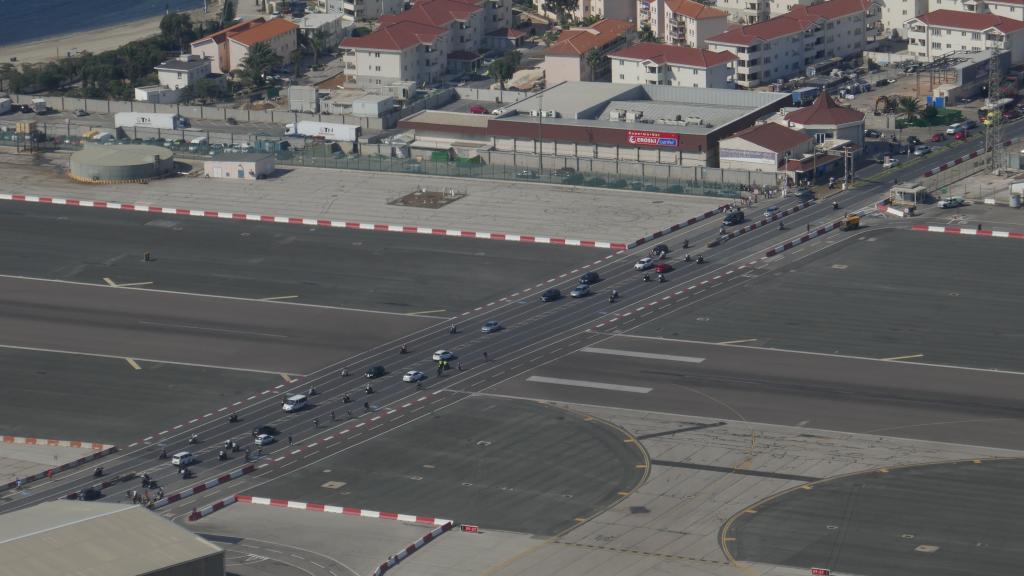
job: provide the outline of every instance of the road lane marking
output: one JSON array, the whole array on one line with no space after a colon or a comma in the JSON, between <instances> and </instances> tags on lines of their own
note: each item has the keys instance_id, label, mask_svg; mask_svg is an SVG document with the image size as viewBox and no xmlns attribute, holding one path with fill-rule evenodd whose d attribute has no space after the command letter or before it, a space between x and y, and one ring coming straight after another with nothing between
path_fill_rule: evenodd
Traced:
<instances>
[{"instance_id":1,"label":"road lane marking","mask_svg":"<svg viewBox=\"0 0 1024 576\"><path fill-rule=\"evenodd\" d=\"M408 314L412 316L419 315L430 314L444 312L447 310L445 309L436 309L438 310L433 310L413 312L409 313Z\"/></svg>"},{"instance_id":2,"label":"road lane marking","mask_svg":"<svg viewBox=\"0 0 1024 576\"><path fill-rule=\"evenodd\" d=\"M287 374L285 373L279 373L279 375L283 380L289 384L293 383L296 381Z\"/></svg>"},{"instance_id":3,"label":"road lane marking","mask_svg":"<svg viewBox=\"0 0 1024 576\"><path fill-rule=\"evenodd\" d=\"M585 347L580 351L591 353L642 358L646 359L665 360L698 364L703 362L706 358L676 355L652 353L594 347Z\"/></svg>"},{"instance_id":4,"label":"road lane marking","mask_svg":"<svg viewBox=\"0 0 1024 576\"><path fill-rule=\"evenodd\" d=\"M134 358L135 361L194 367L267 374L272 374L277 372L270 370L265 370L246 368L195 363L152 358ZM23 346L0 344L0 349L5 349L75 355L89 357L124 360L125 357L112 354L106 354L48 348Z\"/></svg>"},{"instance_id":5,"label":"road lane marking","mask_svg":"<svg viewBox=\"0 0 1024 576\"><path fill-rule=\"evenodd\" d=\"M141 367L134 359L130 358L125 358L126 362L133 368L136 370L141 370L142 368Z\"/></svg>"},{"instance_id":6,"label":"road lane marking","mask_svg":"<svg viewBox=\"0 0 1024 576\"><path fill-rule=\"evenodd\" d=\"M645 394L650 392L653 388L645 387L631 386L589 381L537 376L529 376L526 381L561 385L582 387L624 392Z\"/></svg>"},{"instance_id":7,"label":"road lane marking","mask_svg":"<svg viewBox=\"0 0 1024 576\"><path fill-rule=\"evenodd\" d=\"M177 328L201 331L233 334L263 336L269 338L288 339L289 336L281 334L229 329L195 325L196 324L181 324L158 322L139 320L138 324L142 325L171 328Z\"/></svg>"},{"instance_id":8,"label":"road lane marking","mask_svg":"<svg viewBox=\"0 0 1024 576\"><path fill-rule=\"evenodd\" d=\"M285 296L269 297L258 299L264 301L277 301L281 300L294 299L299 297L299 295L287 295Z\"/></svg>"},{"instance_id":9,"label":"road lane marking","mask_svg":"<svg viewBox=\"0 0 1024 576\"><path fill-rule=\"evenodd\" d=\"M745 343L757 341L759 339L753 338L746 339L727 341L717 343L723 345Z\"/></svg>"},{"instance_id":10,"label":"road lane marking","mask_svg":"<svg viewBox=\"0 0 1024 576\"><path fill-rule=\"evenodd\" d=\"M882 358L881 360L891 361L902 360L912 359L916 358L920 358L924 356L924 354L914 354L910 355L900 356L894 357Z\"/></svg>"}]
</instances>

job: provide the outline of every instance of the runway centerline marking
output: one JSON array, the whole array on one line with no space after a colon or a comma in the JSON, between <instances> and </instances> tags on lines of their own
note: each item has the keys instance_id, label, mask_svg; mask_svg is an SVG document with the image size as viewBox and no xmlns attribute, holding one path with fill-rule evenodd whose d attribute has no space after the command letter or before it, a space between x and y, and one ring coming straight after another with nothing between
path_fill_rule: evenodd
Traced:
<instances>
[{"instance_id":1,"label":"runway centerline marking","mask_svg":"<svg viewBox=\"0 0 1024 576\"><path fill-rule=\"evenodd\" d=\"M204 368L267 374L277 373L272 370L266 370L238 367L197 363L150 358L143 358L135 357L134 360L142 362L147 362ZM90 357L124 360L125 357L113 354L107 354L48 348L0 344L0 349L21 350L26 351L76 355Z\"/></svg>"},{"instance_id":2,"label":"runway centerline marking","mask_svg":"<svg viewBox=\"0 0 1024 576\"><path fill-rule=\"evenodd\" d=\"M729 344L736 344L747 343L757 341L757 338L749 338L751 339L746 339L727 341L719 342L718 344L728 345Z\"/></svg>"},{"instance_id":3,"label":"runway centerline marking","mask_svg":"<svg viewBox=\"0 0 1024 576\"><path fill-rule=\"evenodd\" d=\"M299 298L299 295L287 295L285 296L279 296L262 298L258 300L265 301L275 301L291 299Z\"/></svg>"},{"instance_id":4,"label":"runway centerline marking","mask_svg":"<svg viewBox=\"0 0 1024 576\"><path fill-rule=\"evenodd\" d=\"M654 389L647 387L632 386L590 381L567 379L539 376L529 376L526 381L571 386L591 388L614 391L646 394Z\"/></svg>"},{"instance_id":5,"label":"runway centerline marking","mask_svg":"<svg viewBox=\"0 0 1024 576\"><path fill-rule=\"evenodd\" d=\"M924 354L918 353L920 354L915 354L900 356L884 358L882 360L890 361L911 359L924 357Z\"/></svg>"},{"instance_id":6,"label":"runway centerline marking","mask_svg":"<svg viewBox=\"0 0 1024 576\"><path fill-rule=\"evenodd\" d=\"M137 324L161 327L176 328L223 333L251 335L285 339L289 338L289 336L280 334L238 330L183 324L166 323L141 320Z\"/></svg>"},{"instance_id":7,"label":"runway centerline marking","mask_svg":"<svg viewBox=\"0 0 1024 576\"><path fill-rule=\"evenodd\" d=\"M663 354L652 353L594 347L586 347L580 350L583 352L618 356L624 356L648 359L665 360L689 363L701 363L706 359L697 357Z\"/></svg>"}]
</instances>

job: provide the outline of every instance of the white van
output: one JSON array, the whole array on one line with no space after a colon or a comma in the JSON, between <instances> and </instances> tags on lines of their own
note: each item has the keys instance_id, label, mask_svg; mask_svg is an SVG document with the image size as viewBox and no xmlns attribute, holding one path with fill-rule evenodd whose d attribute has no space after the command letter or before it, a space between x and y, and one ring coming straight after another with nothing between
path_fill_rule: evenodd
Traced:
<instances>
[{"instance_id":1,"label":"white van","mask_svg":"<svg viewBox=\"0 0 1024 576\"><path fill-rule=\"evenodd\" d=\"M288 397L285 401L282 407L285 412L295 412L300 410L306 406L308 400L306 395L299 394Z\"/></svg>"},{"instance_id":2,"label":"white van","mask_svg":"<svg viewBox=\"0 0 1024 576\"><path fill-rule=\"evenodd\" d=\"M174 454L171 459L171 464L174 466L187 466L194 463L195 459L191 452L185 451Z\"/></svg>"},{"instance_id":3,"label":"white van","mask_svg":"<svg viewBox=\"0 0 1024 576\"><path fill-rule=\"evenodd\" d=\"M99 143L106 144L112 143L114 141L114 137L112 133L108 132L101 132L92 137L92 141Z\"/></svg>"}]
</instances>

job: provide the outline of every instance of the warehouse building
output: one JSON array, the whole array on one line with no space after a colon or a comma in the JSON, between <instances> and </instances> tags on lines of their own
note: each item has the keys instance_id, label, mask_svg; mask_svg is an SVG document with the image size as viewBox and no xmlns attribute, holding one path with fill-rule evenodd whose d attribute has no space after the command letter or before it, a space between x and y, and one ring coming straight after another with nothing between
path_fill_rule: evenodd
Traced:
<instances>
[{"instance_id":1,"label":"warehouse building","mask_svg":"<svg viewBox=\"0 0 1024 576\"><path fill-rule=\"evenodd\" d=\"M411 148L428 150L451 149L457 156L483 150L573 158L586 158L683 166L718 166L718 144L721 139L750 126L784 106L790 98L789 94L655 85L567 82L544 90L516 103L494 110L491 116L423 110L400 121L399 128L412 132Z\"/></svg>"},{"instance_id":2,"label":"warehouse building","mask_svg":"<svg viewBox=\"0 0 1024 576\"><path fill-rule=\"evenodd\" d=\"M95 502L59 500L39 504L0 516L0 573L15 575L141 576L225 576L225 556L223 550L141 506Z\"/></svg>"}]
</instances>

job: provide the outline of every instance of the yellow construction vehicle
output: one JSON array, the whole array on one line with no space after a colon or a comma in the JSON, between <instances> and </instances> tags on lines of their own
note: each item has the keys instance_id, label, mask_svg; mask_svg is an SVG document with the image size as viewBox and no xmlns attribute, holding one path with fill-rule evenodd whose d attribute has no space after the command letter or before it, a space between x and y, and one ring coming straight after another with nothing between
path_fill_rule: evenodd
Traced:
<instances>
[{"instance_id":1,"label":"yellow construction vehicle","mask_svg":"<svg viewBox=\"0 0 1024 576\"><path fill-rule=\"evenodd\" d=\"M853 214L848 215L841 220L841 230L848 231L858 229L860 225L860 216Z\"/></svg>"}]
</instances>

